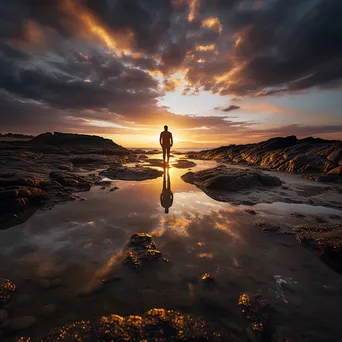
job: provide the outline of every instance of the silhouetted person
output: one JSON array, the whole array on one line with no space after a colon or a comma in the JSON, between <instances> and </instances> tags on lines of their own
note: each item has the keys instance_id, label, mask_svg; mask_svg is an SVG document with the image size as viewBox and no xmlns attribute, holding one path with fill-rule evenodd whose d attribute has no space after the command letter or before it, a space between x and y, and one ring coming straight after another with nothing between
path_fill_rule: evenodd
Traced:
<instances>
[{"instance_id":1,"label":"silhouetted person","mask_svg":"<svg viewBox=\"0 0 342 342\"><path fill-rule=\"evenodd\" d=\"M167 163L169 163L170 153L170 149L173 145L173 140L172 133L168 131L168 126L166 125L164 126L164 130L160 135L160 145L162 146L163 156L163 160L165 164L165 158L167 154Z\"/></svg>"},{"instance_id":2,"label":"silhouetted person","mask_svg":"<svg viewBox=\"0 0 342 342\"><path fill-rule=\"evenodd\" d=\"M164 167L163 182L163 188L162 192L160 196L160 201L163 208L165 208L165 212L166 214L169 213L169 208L172 206L173 202L173 194L171 190L171 185L170 181L169 168L165 167L167 168Z\"/></svg>"}]
</instances>

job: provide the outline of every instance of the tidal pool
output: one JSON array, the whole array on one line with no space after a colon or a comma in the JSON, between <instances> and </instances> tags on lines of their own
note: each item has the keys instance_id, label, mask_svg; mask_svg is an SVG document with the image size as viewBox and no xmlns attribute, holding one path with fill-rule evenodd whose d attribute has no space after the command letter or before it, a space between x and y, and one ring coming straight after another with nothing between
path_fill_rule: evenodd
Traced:
<instances>
[{"instance_id":1,"label":"tidal pool","mask_svg":"<svg viewBox=\"0 0 342 342\"><path fill-rule=\"evenodd\" d=\"M275 224L299 224L311 222L314 215L325 215L327 222L336 223L342 215L342 211L331 208L281 202L248 206L236 206L213 200L195 186L184 182L180 177L188 170L171 168L167 176L141 182L125 181L111 181L119 189L114 191L97 187L80 194L85 200L64 203L50 210L38 211L25 223L0 232L0 277L11 279L17 286L17 293L5 308L11 317L22 316L34 316L37 322L30 328L23 331L3 335L3 341L11 340L18 336L37 336L46 334L51 328L76 320L93 318L111 314L128 315L140 315L152 308L162 308L202 317L227 333L233 341L249 341L251 337L248 331L250 323L241 312L238 302L241 293L261 295L273 308L269 316L274 336L292 341L338 341L342 334L342 328L338 321L341 304L342 278L319 259L316 252L302 247L291 234L264 232L254 223L267 220ZM123 267L124 247L130 236L137 232L151 234L158 249L169 262L166 268L149 267L136 271ZM287 181L310 187L323 187L295 176L276 173ZM195 161L197 165L192 171L217 166L216 162ZM202 279L206 273L214 280L213 286L207 287ZM292 211L306 215L301 219L291 216ZM43 309L47 306L54 307L49 314ZM253 209L257 214L252 216L246 209Z\"/></svg>"}]
</instances>

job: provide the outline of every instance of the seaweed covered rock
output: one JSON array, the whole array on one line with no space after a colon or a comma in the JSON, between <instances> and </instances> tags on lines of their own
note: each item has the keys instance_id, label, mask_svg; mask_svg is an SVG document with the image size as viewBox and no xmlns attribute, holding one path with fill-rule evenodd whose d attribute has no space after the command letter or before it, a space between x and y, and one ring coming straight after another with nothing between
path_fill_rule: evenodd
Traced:
<instances>
[{"instance_id":1,"label":"seaweed covered rock","mask_svg":"<svg viewBox=\"0 0 342 342\"><path fill-rule=\"evenodd\" d=\"M144 266L148 265L152 263L165 263L169 261L164 258L161 252L157 249L155 244L151 236L147 234L141 233L136 233L131 236L125 248L127 250L127 254L123 264L138 269Z\"/></svg>"},{"instance_id":2,"label":"seaweed covered rock","mask_svg":"<svg viewBox=\"0 0 342 342\"><path fill-rule=\"evenodd\" d=\"M322 259L328 262L330 266L331 266L339 272L342 272L342 224L337 224L333 225L329 224L318 224L314 225L303 225L296 228L296 237L299 242L309 245L316 249L320 251Z\"/></svg>"},{"instance_id":3,"label":"seaweed covered rock","mask_svg":"<svg viewBox=\"0 0 342 342\"><path fill-rule=\"evenodd\" d=\"M34 339L20 337L19 341L87 341L114 341L118 342L131 341L165 342L170 341L221 341L221 334L206 324L203 319L181 314L181 313L171 310L159 309L155 308L148 311L143 316L132 315L123 317L115 314L104 316L96 320L78 321L65 325L51 331L48 335Z\"/></svg>"},{"instance_id":4,"label":"seaweed covered rock","mask_svg":"<svg viewBox=\"0 0 342 342\"><path fill-rule=\"evenodd\" d=\"M1 306L7 303L11 299L14 294L16 290L16 285L9 280L0 278L0 306Z\"/></svg>"},{"instance_id":5,"label":"seaweed covered rock","mask_svg":"<svg viewBox=\"0 0 342 342\"><path fill-rule=\"evenodd\" d=\"M266 341L271 340L272 330L270 319L271 307L262 297L261 294L254 294L242 293L238 300L238 304L241 309L242 313L251 324L250 329L247 333L252 335L254 340L259 341Z\"/></svg>"},{"instance_id":6,"label":"seaweed covered rock","mask_svg":"<svg viewBox=\"0 0 342 342\"><path fill-rule=\"evenodd\" d=\"M111 179L125 180L134 181L139 181L157 178L162 176L163 172L161 171L146 167L136 166L138 167L129 167L115 166L100 172L100 175L107 177Z\"/></svg>"}]
</instances>

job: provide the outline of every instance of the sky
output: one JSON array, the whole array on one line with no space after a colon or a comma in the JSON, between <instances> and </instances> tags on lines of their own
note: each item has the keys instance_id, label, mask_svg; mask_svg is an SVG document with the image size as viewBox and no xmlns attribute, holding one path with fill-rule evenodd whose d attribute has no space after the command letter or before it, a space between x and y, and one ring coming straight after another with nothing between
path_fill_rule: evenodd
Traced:
<instances>
[{"instance_id":1,"label":"sky","mask_svg":"<svg viewBox=\"0 0 342 342\"><path fill-rule=\"evenodd\" d=\"M0 0L0 133L10 132L34 135L49 131L55 131L98 135L109 138L126 147L158 147L159 135L166 123L174 136L175 147L215 147L224 145L256 142L279 136L296 135L299 139L309 136L342 140L342 0L57 0Z\"/></svg>"}]
</instances>

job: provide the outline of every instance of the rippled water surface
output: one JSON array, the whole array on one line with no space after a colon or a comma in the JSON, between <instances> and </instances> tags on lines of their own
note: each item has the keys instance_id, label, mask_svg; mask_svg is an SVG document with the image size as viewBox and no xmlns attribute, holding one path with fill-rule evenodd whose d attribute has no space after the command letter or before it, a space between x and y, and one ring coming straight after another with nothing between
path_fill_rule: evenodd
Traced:
<instances>
[{"instance_id":1,"label":"rippled water surface","mask_svg":"<svg viewBox=\"0 0 342 342\"><path fill-rule=\"evenodd\" d=\"M13 315L28 315L37 317L37 324L21 334L34 336L46 333L52 327L78 319L85 319L115 313L122 315L143 313L149 308L160 307L201 316L231 333L235 340L249 340L245 330L249 324L236 304L241 293L259 293L273 306L271 317L272 325L279 336L292 340L337 341L342 334L342 327L338 322L341 304L342 277L320 261L316 253L299 245L291 234L264 233L254 223L265 220L298 224L298 220L290 216L292 211L300 212L306 215L302 223L310 219L310 215L342 215L339 211L330 208L286 203L259 204L253 207L257 215L247 213L248 206L235 206L213 200L193 185L183 182L180 176L188 170L169 168L170 186L167 177L140 182L113 181L112 185L120 188L114 192L97 187L88 192L79 194L86 200L65 203L47 211L39 211L25 223L0 233L1 277L13 280L18 286L18 294L27 296L25 300L13 300L8 309ZM135 272L122 268L123 248L129 237L136 232L150 233L154 238L157 247L170 262L167 268L151 269ZM161 204L161 194L166 186L173 194L173 202L167 215ZM208 272L215 281L215 287L208 289L202 285L201 277ZM41 308L49 304L54 304L55 312L48 316L41 314ZM199 161L193 170L216 166L215 162ZM284 175L287 181L306 182L295 176ZM103 279L110 280L103 285ZM50 286L53 280L56 286Z\"/></svg>"}]
</instances>

